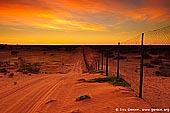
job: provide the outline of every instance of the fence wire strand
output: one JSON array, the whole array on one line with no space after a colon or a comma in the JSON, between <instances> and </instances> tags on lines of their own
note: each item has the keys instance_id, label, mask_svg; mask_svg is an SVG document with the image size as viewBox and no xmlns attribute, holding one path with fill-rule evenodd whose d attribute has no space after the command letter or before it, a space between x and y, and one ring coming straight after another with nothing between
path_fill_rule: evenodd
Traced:
<instances>
[{"instance_id":1,"label":"fence wire strand","mask_svg":"<svg viewBox=\"0 0 170 113\"><path fill-rule=\"evenodd\" d=\"M168 27L164 27L156 30L145 32L144 39L144 45L170 45L170 26L166 26ZM141 43L141 34L140 34L136 36L135 37L128 40L124 41L121 42L122 45L140 45Z\"/></svg>"}]
</instances>

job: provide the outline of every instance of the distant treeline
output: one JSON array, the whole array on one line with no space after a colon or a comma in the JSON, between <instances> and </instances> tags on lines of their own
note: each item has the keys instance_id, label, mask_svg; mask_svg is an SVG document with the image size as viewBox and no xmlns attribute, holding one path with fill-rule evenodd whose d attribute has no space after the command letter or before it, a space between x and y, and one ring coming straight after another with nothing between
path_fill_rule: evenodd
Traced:
<instances>
[{"instance_id":1,"label":"distant treeline","mask_svg":"<svg viewBox=\"0 0 170 113\"><path fill-rule=\"evenodd\" d=\"M144 50L147 51L151 51L159 53L163 51L170 51L170 45L144 45ZM119 48L120 48L120 52L125 52L129 53L127 52L133 53L140 52L141 50L141 45L120 45ZM89 45L91 46L87 46L94 49L98 51L107 51L105 50L113 51L117 52L118 46L119 45Z\"/></svg>"},{"instance_id":2,"label":"distant treeline","mask_svg":"<svg viewBox=\"0 0 170 113\"><path fill-rule=\"evenodd\" d=\"M32 50L37 49L35 50L39 49L43 51L50 50L60 49L63 48L67 51L70 51L76 49L77 47L81 47L83 45L12 45L0 44L0 49L6 49L10 50L17 49L21 49L25 50L25 49L29 50L30 49ZM159 52L166 51L170 51L170 45L144 45L144 50L147 51L151 51L159 53ZM104 51L106 50L113 51L117 52L118 45L85 45L85 47L89 47L96 50L97 51ZM141 48L141 45L120 45L119 48L120 48L120 52L140 52Z\"/></svg>"}]
</instances>

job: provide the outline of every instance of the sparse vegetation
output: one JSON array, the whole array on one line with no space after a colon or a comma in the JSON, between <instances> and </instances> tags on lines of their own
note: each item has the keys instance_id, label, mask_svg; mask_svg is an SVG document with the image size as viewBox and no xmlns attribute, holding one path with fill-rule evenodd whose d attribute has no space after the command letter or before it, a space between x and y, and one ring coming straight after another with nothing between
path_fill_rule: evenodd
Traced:
<instances>
[{"instance_id":1,"label":"sparse vegetation","mask_svg":"<svg viewBox=\"0 0 170 113\"><path fill-rule=\"evenodd\" d=\"M170 64L165 64L166 67L170 67Z\"/></svg>"},{"instance_id":2,"label":"sparse vegetation","mask_svg":"<svg viewBox=\"0 0 170 113\"><path fill-rule=\"evenodd\" d=\"M104 73L104 71L102 70L90 70L89 73L94 74L100 73Z\"/></svg>"},{"instance_id":3,"label":"sparse vegetation","mask_svg":"<svg viewBox=\"0 0 170 113\"><path fill-rule=\"evenodd\" d=\"M86 82L86 79L82 79L84 78L78 80L76 81L82 82Z\"/></svg>"},{"instance_id":4,"label":"sparse vegetation","mask_svg":"<svg viewBox=\"0 0 170 113\"><path fill-rule=\"evenodd\" d=\"M170 58L170 52L168 50L166 53L165 51L165 56L168 58Z\"/></svg>"},{"instance_id":5,"label":"sparse vegetation","mask_svg":"<svg viewBox=\"0 0 170 113\"><path fill-rule=\"evenodd\" d=\"M9 78L13 78L14 74L15 73L9 73L8 76Z\"/></svg>"},{"instance_id":6,"label":"sparse vegetation","mask_svg":"<svg viewBox=\"0 0 170 113\"><path fill-rule=\"evenodd\" d=\"M88 70L83 70L82 73L88 73Z\"/></svg>"},{"instance_id":7,"label":"sparse vegetation","mask_svg":"<svg viewBox=\"0 0 170 113\"><path fill-rule=\"evenodd\" d=\"M122 78L117 78L119 79L115 79L114 81L108 82L110 83L117 86L121 86L126 87L127 86L128 87L132 86Z\"/></svg>"},{"instance_id":8,"label":"sparse vegetation","mask_svg":"<svg viewBox=\"0 0 170 113\"><path fill-rule=\"evenodd\" d=\"M10 62L8 61L4 61L6 62L0 62L0 67L6 67L10 65Z\"/></svg>"},{"instance_id":9,"label":"sparse vegetation","mask_svg":"<svg viewBox=\"0 0 170 113\"><path fill-rule=\"evenodd\" d=\"M39 66L41 66L37 63L31 63L33 64L29 63L26 63L24 59L23 61L22 57L19 61L19 67L17 71L19 72L23 72L24 74L31 73L36 74L40 73L40 69Z\"/></svg>"},{"instance_id":10,"label":"sparse vegetation","mask_svg":"<svg viewBox=\"0 0 170 113\"><path fill-rule=\"evenodd\" d=\"M81 96L80 96L76 98L76 101L80 101L83 100L92 98L88 95L86 94Z\"/></svg>"},{"instance_id":11,"label":"sparse vegetation","mask_svg":"<svg viewBox=\"0 0 170 113\"><path fill-rule=\"evenodd\" d=\"M161 59L165 59L165 57L164 56L160 56L160 55L156 58Z\"/></svg>"},{"instance_id":12,"label":"sparse vegetation","mask_svg":"<svg viewBox=\"0 0 170 113\"><path fill-rule=\"evenodd\" d=\"M132 86L122 78L121 77L119 78L111 76L107 76L109 77L101 78L95 78L90 80L86 80L86 82L99 82L100 83L107 82L117 86L124 86L122 87L128 86L126 87Z\"/></svg>"},{"instance_id":13,"label":"sparse vegetation","mask_svg":"<svg viewBox=\"0 0 170 113\"><path fill-rule=\"evenodd\" d=\"M150 55L145 53L144 55L144 59L151 59L153 57Z\"/></svg>"},{"instance_id":14,"label":"sparse vegetation","mask_svg":"<svg viewBox=\"0 0 170 113\"><path fill-rule=\"evenodd\" d=\"M20 51L11 51L11 55L17 55L19 52Z\"/></svg>"},{"instance_id":15,"label":"sparse vegetation","mask_svg":"<svg viewBox=\"0 0 170 113\"><path fill-rule=\"evenodd\" d=\"M161 65L162 64L162 60L160 59L153 59L155 60L151 60L150 63L156 65Z\"/></svg>"},{"instance_id":16,"label":"sparse vegetation","mask_svg":"<svg viewBox=\"0 0 170 113\"><path fill-rule=\"evenodd\" d=\"M163 76L170 77L170 68L166 67L161 67L158 69L160 70L155 72L156 76Z\"/></svg>"},{"instance_id":17,"label":"sparse vegetation","mask_svg":"<svg viewBox=\"0 0 170 113\"><path fill-rule=\"evenodd\" d=\"M151 64L147 63L146 63L142 66L146 66L148 68L154 68L155 66Z\"/></svg>"},{"instance_id":18,"label":"sparse vegetation","mask_svg":"<svg viewBox=\"0 0 170 113\"><path fill-rule=\"evenodd\" d=\"M17 85L17 82L15 81L12 83L15 85Z\"/></svg>"},{"instance_id":19,"label":"sparse vegetation","mask_svg":"<svg viewBox=\"0 0 170 113\"><path fill-rule=\"evenodd\" d=\"M6 68L2 68L1 70L0 68L0 72L6 74L4 73L8 73L8 70Z\"/></svg>"},{"instance_id":20,"label":"sparse vegetation","mask_svg":"<svg viewBox=\"0 0 170 113\"><path fill-rule=\"evenodd\" d=\"M158 49L152 49L154 50L150 50L149 53L153 55L157 55L161 53L162 52Z\"/></svg>"}]
</instances>

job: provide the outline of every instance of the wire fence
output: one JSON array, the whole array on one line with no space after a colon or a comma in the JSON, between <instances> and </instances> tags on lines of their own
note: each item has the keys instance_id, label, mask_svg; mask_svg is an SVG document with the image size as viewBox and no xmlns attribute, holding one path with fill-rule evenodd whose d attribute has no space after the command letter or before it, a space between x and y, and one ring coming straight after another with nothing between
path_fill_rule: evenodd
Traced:
<instances>
[{"instance_id":1,"label":"wire fence","mask_svg":"<svg viewBox=\"0 0 170 113\"><path fill-rule=\"evenodd\" d=\"M159 108L163 108L170 107L170 100L168 99L170 94L170 43L170 26L169 26L155 30L143 33L143 43L142 40L142 34L138 35L132 39L121 42L122 45L139 45L139 47L132 49L128 50L126 49L122 49L120 55L125 56L127 60L124 60L120 61L120 67L118 67L124 79L125 79L132 85L132 89L139 95L139 97L144 99L150 103L152 107ZM118 60L117 63L119 62Z\"/></svg>"},{"instance_id":2,"label":"wire fence","mask_svg":"<svg viewBox=\"0 0 170 113\"><path fill-rule=\"evenodd\" d=\"M143 42L142 39L142 34L140 34L135 37L125 41L121 42L120 45L108 47L99 47L97 51L99 55L97 55L100 60L100 65L96 64L94 69L100 69L96 67L98 66L103 67L103 71L104 69L106 73L106 75L115 75L123 77L123 78L131 84L131 88L135 91L138 96L146 101L151 104L152 107L157 108L169 108L170 106L170 101L169 97L170 93L170 26L169 26L155 30L143 33ZM108 51L114 55L109 55L109 59L107 61L107 55L109 54L102 55L103 52L108 53ZM101 61L105 61L102 63L101 65Z\"/></svg>"},{"instance_id":3,"label":"wire fence","mask_svg":"<svg viewBox=\"0 0 170 113\"><path fill-rule=\"evenodd\" d=\"M144 45L170 45L170 26L166 26L168 27L161 28L156 30L150 31L143 33L145 34L144 38L145 36L144 41ZM136 36L135 37L128 40L123 41L122 40L121 45L140 45L141 43L141 34L140 34Z\"/></svg>"}]
</instances>

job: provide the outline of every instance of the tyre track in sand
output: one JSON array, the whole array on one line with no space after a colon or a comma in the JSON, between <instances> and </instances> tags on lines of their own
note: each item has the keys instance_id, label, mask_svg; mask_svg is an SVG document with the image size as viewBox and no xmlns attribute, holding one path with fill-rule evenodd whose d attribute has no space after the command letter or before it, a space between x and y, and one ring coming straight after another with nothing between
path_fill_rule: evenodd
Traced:
<instances>
[{"instance_id":1,"label":"tyre track in sand","mask_svg":"<svg viewBox=\"0 0 170 113\"><path fill-rule=\"evenodd\" d=\"M48 76L44 76L46 77L40 77L40 78L28 81L22 85L18 87L12 88L7 90L3 90L0 94L0 100L12 94L25 88L30 87L33 85L37 84L38 82L38 81L46 79Z\"/></svg>"},{"instance_id":2,"label":"tyre track in sand","mask_svg":"<svg viewBox=\"0 0 170 113\"><path fill-rule=\"evenodd\" d=\"M45 76L28 81L21 86L16 86L16 88L4 90L5 91L1 91L0 96L0 113L30 113L41 112L43 106L45 106L48 101L52 95L57 92L62 94L63 91L65 91L65 88L72 88L71 84L69 83L71 79L76 79L78 75L82 73L81 64L83 60L82 59L82 53L79 51L82 49L79 49L73 57L74 58L70 58L70 61L74 61L72 69L69 73L65 74L54 74ZM67 96L67 93L64 93L65 96ZM70 94L71 92L69 91L68 93Z\"/></svg>"},{"instance_id":3,"label":"tyre track in sand","mask_svg":"<svg viewBox=\"0 0 170 113\"><path fill-rule=\"evenodd\" d=\"M61 83L62 83L64 78L63 77L57 78L56 75L54 79L54 77L52 77L46 81L40 81L38 85L37 83L36 86L33 86L27 89L29 91L31 91L27 94L25 94L20 98L18 98L17 102L15 102L11 105L7 107L8 108L0 112L3 113L35 113L42 104L46 104L45 103L50 95L51 95L56 88L60 87ZM12 94L14 95L18 95L17 92L16 94ZM10 99L6 99L9 100L6 102L10 101ZM23 92L26 90L21 91Z\"/></svg>"}]
</instances>

